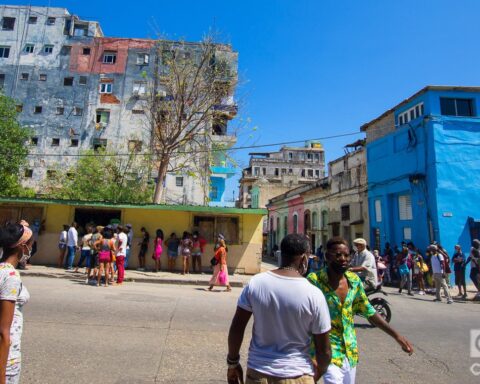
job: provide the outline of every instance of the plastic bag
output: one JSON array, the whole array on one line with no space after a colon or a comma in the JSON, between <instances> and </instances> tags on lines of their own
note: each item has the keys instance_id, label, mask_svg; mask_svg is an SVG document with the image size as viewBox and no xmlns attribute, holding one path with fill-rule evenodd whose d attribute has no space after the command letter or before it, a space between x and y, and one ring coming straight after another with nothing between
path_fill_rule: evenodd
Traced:
<instances>
[{"instance_id":1,"label":"plastic bag","mask_svg":"<svg viewBox=\"0 0 480 384\"><path fill-rule=\"evenodd\" d=\"M226 285L227 276L226 273L225 268L227 267L225 267L219 272L218 277L218 283L221 285Z\"/></svg>"}]
</instances>

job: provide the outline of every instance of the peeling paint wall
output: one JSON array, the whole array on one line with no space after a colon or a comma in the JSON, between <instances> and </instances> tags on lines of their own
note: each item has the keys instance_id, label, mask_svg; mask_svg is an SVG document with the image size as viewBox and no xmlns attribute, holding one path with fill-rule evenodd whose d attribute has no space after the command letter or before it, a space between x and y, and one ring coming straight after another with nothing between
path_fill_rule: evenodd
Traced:
<instances>
[{"instance_id":1,"label":"peeling paint wall","mask_svg":"<svg viewBox=\"0 0 480 384\"><path fill-rule=\"evenodd\" d=\"M77 156L82 150L91 149L98 143L106 143L107 149L120 153L127 153L131 139L140 142L143 151L151 146L151 130L145 118L144 101L134 91L138 84L154 77L156 55L155 40L104 37L98 22L81 20L63 8L32 7L26 6L0 6L0 17L15 17L15 25L12 31L0 30L0 46L10 46L9 58L0 58L0 74L5 75L3 88L6 94L16 99L22 109L19 118L20 122L31 129L37 141L31 148L26 168L34 170L32 177L23 179L24 184L39 191L48 171L71 166L77 161ZM165 198L168 203L203 204L208 190L208 179L195 178L187 174L172 175L168 174L166 180ZM236 74L237 52L223 52L232 59L232 69ZM104 57L107 52L115 53L115 58L106 64ZM183 177L182 186L178 186L177 177ZM102 89L108 83L108 93L101 93ZM149 57L146 61L139 60L139 55ZM26 48L26 44L33 44L33 53L30 47ZM189 44L192 50L198 45ZM37 17L33 24L32 17Z\"/></svg>"}]
</instances>

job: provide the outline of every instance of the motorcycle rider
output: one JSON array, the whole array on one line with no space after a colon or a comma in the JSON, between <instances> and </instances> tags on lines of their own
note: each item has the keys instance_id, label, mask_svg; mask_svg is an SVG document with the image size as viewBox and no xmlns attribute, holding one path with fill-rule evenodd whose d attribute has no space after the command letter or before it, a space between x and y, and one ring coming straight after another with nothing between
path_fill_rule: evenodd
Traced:
<instances>
[{"instance_id":1,"label":"motorcycle rider","mask_svg":"<svg viewBox=\"0 0 480 384\"><path fill-rule=\"evenodd\" d=\"M378 282L378 278L375 258L371 252L367 248L367 243L365 239L361 238L358 238L353 241L353 243L356 249L349 271L357 273L363 282L365 290L373 290L377 288Z\"/></svg>"}]
</instances>

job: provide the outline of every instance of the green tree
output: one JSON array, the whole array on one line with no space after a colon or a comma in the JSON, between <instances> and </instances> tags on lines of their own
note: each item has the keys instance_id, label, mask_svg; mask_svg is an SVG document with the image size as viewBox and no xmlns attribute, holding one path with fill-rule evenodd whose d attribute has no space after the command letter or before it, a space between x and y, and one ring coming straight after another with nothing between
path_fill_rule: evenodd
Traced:
<instances>
[{"instance_id":1,"label":"green tree","mask_svg":"<svg viewBox=\"0 0 480 384\"><path fill-rule=\"evenodd\" d=\"M143 156L136 156L134 151L128 156L121 158L103 149L95 151L91 150L83 152L76 165L64 171L57 169L46 182L45 190L49 197L61 199L88 201L101 201L119 203L151 203L154 186L148 182L151 170L146 164L151 163Z\"/></svg>"},{"instance_id":2,"label":"green tree","mask_svg":"<svg viewBox=\"0 0 480 384\"><path fill-rule=\"evenodd\" d=\"M14 100L0 92L0 196L23 196L28 195L30 191L22 188L19 181L19 172L26 159L28 152L28 148L25 144L30 135L30 131L19 124L17 120L17 115L16 104Z\"/></svg>"}]
</instances>

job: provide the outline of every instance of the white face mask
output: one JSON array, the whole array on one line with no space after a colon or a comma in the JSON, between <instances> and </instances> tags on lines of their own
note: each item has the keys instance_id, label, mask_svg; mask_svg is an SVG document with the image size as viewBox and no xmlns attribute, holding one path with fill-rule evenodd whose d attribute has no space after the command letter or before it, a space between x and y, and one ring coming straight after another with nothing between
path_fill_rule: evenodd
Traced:
<instances>
[{"instance_id":1,"label":"white face mask","mask_svg":"<svg viewBox=\"0 0 480 384\"><path fill-rule=\"evenodd\" d=\"M28 251L28 253L27 254L23 253L22 256L19 261L20 264L24 264L30 259L32 250L25 244L24 243L24 247L26 247Z\"/></svg>"}]
</instances>

